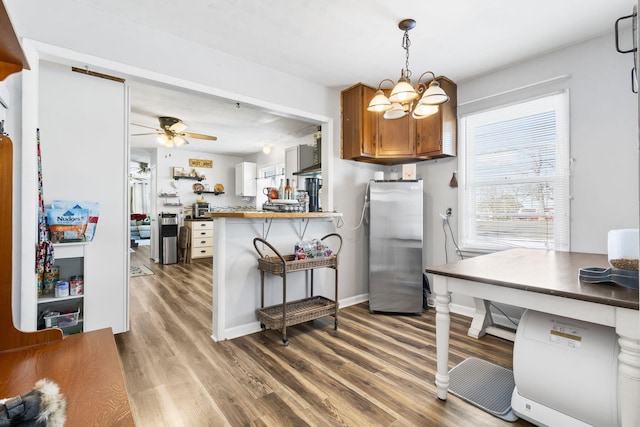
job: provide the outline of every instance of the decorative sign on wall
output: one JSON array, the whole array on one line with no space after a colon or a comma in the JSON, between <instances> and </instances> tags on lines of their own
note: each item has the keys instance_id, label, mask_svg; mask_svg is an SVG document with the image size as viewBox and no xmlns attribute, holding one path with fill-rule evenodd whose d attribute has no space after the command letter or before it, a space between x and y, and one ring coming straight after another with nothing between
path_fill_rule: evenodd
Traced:
<instances>
[{"instance_id":1,"label":"decorative sign on wall","mask_svg":"<svg viewBox=\"0 0 640 427\"><path fill-rule=\"evenodd\" d=\"M189 166L192 167L212 168L213 164L212 160L193 159L189 159Z\"/></svg>"}]
</instances>

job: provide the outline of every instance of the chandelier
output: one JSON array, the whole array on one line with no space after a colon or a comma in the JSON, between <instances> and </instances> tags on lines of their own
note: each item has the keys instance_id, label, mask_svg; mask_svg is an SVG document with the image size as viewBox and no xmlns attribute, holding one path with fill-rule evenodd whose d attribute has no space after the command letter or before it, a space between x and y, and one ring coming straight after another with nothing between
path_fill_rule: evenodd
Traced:
<instances>
[{"instance_id":1,"label":"chandelier","mask_svg":"<svg viewBox=\"0 0 640 427\"><path fill-rule=\"evenodd\" d=\"M411 72L409 68L409 51L410 41L408 32L415 27L416 21L412 19L404 19L397 25L404 33L402 44L406 57L405 68L401 70L401 75L397 83L390 79L385 79L381 81L376 92L367 109L374 112L384 112L384 119L396 119L404 117L410 112L414 119L421 119L436 113L439 105L448 101L449 97L436 80L435 74L431 71L424 72L414 87L411 83ZM389 97L385 96L381 86L386 82L390 82L393 88ZM430 75L431 81L427 80L423 83L422 78L426 75Z\"/></svg>"}]
</instances>

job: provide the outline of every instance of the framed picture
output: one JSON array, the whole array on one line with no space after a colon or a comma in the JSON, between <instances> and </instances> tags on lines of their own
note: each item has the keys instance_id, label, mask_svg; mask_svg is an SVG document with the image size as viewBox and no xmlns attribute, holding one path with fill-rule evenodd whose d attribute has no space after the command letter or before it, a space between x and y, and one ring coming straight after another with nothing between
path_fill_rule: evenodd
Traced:
<instances>
[{"instance_id":1,"label":"framed picture","mask_svg":"<svg viewBox=\"0 0 640 427\"><path fill-rule=\"evenodd\" d=\"M183 167L173 167L172 170L172 175L173 177L180 176L186 176L185 171Z\"/></svg>"}]
</instances>

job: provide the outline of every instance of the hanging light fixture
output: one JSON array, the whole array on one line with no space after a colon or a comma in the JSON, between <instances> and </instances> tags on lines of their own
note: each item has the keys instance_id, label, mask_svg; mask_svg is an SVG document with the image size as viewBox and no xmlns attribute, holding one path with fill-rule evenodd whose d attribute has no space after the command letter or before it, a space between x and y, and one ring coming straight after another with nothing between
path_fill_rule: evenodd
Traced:
<instances>
[{"instance_id":1,"label":"hanging light fixture","mask_svg":"<svg viewBox=\"0 0 640 427\"><path fill-rule=\"evenodd\" d=\"M188 144L188 141L184 138L178 135L162 134L157 137L158 143L168 148L172 148L174 145L178 147L183 145Z\"/></svg>"},{"instance_id":2,"label":"hanging light fixture","mask_svg":"<svg viewBox=\"0 0 640 427\"><path fill-rule=\"evenodd\" d=\"M384 119L396 119L404 117L410 112L414 119L421 119L433 114L438 111L438 106L448 101L449 97L436 80L435 74L431 71L424 72L414 87L411 83L411 72L409 68L409 53L410 41L408 32L415 27L416 21L412 19L404 19L397 25L404 33L402 44L406 57L405 68L401 70L401 75L397 83L389 79L385 79L381 81L376 92L367 109L374 112L384 112ZM390 82L394 86L388 99L381 87L386 82ZM422 82L422 78L426 75L431 75L431 80L427 86L428 81Z\"/></svg>"}]
</instances>

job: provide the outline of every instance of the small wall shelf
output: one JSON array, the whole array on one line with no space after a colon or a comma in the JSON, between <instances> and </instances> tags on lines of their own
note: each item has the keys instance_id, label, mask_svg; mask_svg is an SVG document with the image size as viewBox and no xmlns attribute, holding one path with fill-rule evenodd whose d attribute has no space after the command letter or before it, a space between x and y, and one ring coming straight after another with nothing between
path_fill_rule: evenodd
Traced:
<instances>
[{"instance_id":1,"label":"small wall shelf","mask_svg":"<svg viewBox=\"0 0 640 427\"><path fill-rule=\"evenodd\" d=\"M202 194L212 194L216 195L225 194L224 192L212 191L194 191L194 193L199 195Z\"/></svg>"},{"instance_id":2,"label":"small wall shelf","mask_svg":"<svg viewBox=\"0 0 640 427\"><path fill-rule=\"evenodd\" d=\"M179 194L175 193L170 194L166 193L161 193L160 192L159 197L165 199L163 205L164 206L175 206L173 207L184 206L181 202ZM167 199L173 200L177 199L177 201L168 201Z\"/></svg>"},{"instance_id":3,"label":"small wall shelf","mask_svg":"<svg viewBox=\"0 0 640 427\"><path fill-rule=\"evenodd\" d=\"M179 176L173 176L174 181L175 180L184 179L201 181L205 179L205 177L189 176L181 176L177 175Z\"/></svg>"},{"instance_id":4,"label":"small wall shelf","mask_svg":"<svg viewBox=\"0 0 640 427\"><path fill-rule=\"evenodd\" d=\"M80 299L84 298L84 295L68 295L70 296L60 297L46 296L42 296L37 299L38 304L46 303L63 301L67 300Z\"/></svg>"}]
</instances>

